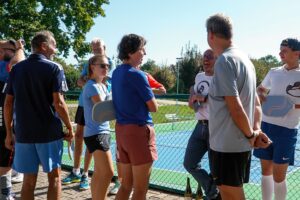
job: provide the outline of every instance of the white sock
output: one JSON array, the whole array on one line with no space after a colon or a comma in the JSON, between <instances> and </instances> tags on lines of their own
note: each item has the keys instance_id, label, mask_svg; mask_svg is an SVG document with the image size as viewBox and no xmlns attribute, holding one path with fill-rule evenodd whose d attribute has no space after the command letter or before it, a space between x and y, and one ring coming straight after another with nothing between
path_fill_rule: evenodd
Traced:
<instances>
[{"instance_id":1,"label":"white sock","mask_svg":"<svg viewBox=\"0 0 300 200\"><path fill-rule=\"evenodd\" d=\"M287 187L285 179L284 181L280 182L281 183L274 182L274 190L275 198L273 199L278 200L284 200L286 199L287 191Z\"/></svg>"},{"instance_id":2,"label":"white sock","mask_svg":"<svg viewBox=\"0 0 300 200\"><path fill-rule=\"evenodd\" d=\"M84 175L88 177L88 172L83 172L82 175Z\"/></svg>"},{"instance_id":3,"label":"white sock","mask_svg":"<svg viewBox=\"0 0 300 200\"><path fill-rule=\"evenodd\" d=\"M274 191L274 186L273 175L266 176L262 175L261 183L262 195L262 199L265 200L272 200L273 195Z\"/></svg>"},{"instance_id":4,"label":"white sock","mask_svg":"<svg viewBox=\"0 0 300 200\"><path fill-rule=\"evenodd\" d=\"M80 168L73 168L73 170L72 170L75 175L79 175L80 173Z\"/></svg>"}]
</instances>

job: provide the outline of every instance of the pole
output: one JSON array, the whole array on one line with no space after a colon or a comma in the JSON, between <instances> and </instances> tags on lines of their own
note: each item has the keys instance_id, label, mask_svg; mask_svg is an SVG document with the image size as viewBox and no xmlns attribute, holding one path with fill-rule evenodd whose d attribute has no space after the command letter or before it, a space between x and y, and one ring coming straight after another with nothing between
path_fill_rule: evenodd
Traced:
<instances>
[{"instance_id":1,"label":"pole","mask_svg":"<svg viewBox=\"0 0 300 200\"><path fill-rule=\"evenodd\" d=\"M182 57L180 57L176 58L177 62L176 61L177 71L177 81L176 79L177 89L176 93L178 96L179 90L179 73L180 75L179 70L179 61L183 59Z\"/></svg>"}]
</instances>

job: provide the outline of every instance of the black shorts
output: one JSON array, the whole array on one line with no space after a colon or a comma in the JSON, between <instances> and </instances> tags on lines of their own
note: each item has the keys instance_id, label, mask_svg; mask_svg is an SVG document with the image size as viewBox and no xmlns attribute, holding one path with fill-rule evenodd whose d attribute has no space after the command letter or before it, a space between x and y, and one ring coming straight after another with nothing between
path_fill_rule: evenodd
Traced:
<instances>
[{"instance_id":1,"label":"black shorts","mask_svg":"<svg viewBox=\"0 0 300 200\"><path fill-rule=\"evenodd\" d=\"M109 150L110 150L111 136L110 134L100 134L91 136L87 137L84 137L84 141L89 152L92 153L97 150L103 151L105 152Z\"/></svg>"},{"instance_id":2,"label":"black shorts","mask_svg":"<svg viewBox=\"0 0 300 200\"><path fill-rule=\"evenodd\" d=\"M226 185L236 187L241 187L244 183L248 183L249 182L249 178L251 161L251 151L234 153L230 153L218 152L211 150L210 155L212 166L211 172L216 185Z\"/></svg>"},{"instance_id":3,"label":"black shorts","mask_svg":"<svg viewBox=\"0 0 300 200\"><path fill-rule=\"evenodd\" d=\"M80 125L85 126L84 110L85 109L81 106L78 106L75 116L75 123Z\"/></svg>"},{"instance_id":4,"label":"black shorts","mask_svg":"<svg viewBox=\"0 0 300 200\"><path fill-rule=\"evenodd\" d=\"M1 131L0 134L1 135L0 140L0 167L11 167L13 162L14 156L14 151L11 151L5 147L5 140L6 132Z\"/></svg>"}]
</instances>

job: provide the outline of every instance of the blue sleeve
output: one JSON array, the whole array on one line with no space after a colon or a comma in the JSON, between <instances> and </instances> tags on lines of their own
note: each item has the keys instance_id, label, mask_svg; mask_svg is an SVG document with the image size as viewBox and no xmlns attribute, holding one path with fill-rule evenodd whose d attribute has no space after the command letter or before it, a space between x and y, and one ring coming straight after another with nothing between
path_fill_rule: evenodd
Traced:
<instances>
[{"instance_id":1,"label":"blue sleeve","mask_svg":"<svg viewBox=\"0 0 300 200\"><path fill-rule=\"evenodd\" d=\"M83 68L80 75L83 76L87 76L88 74L88 65L89 64L85 63L83 64Z\"/></svg>"},{"instance_id":2,"label":"blue sleeve","mask_svg":"<svg viewBox=\"0 0 300 200\"><path fill-rule=\"evenodd\" d=\"M132 84L133 87L136 88L137 91L139 95L143 100L145 102L149 101L150 100L154 97L154 95L151 89L148 81L145 74L141 71L140 70L134 73L131 73L131 76L133 77L128 78L129 83Z\"/></svg>"},{"instance_id":3,"label":"blue sleeve","mask_svg":"<svg viewBox=\"0 0 300 200\"><path fill-rule=\"evenodd\" d=\"M9 74L8 70L8 66L6 66L10 63L4 61L0 61L0 81L5 82L7 81Z\"/></svg>"},{"instance_id":4,"label":"blue sleeve","mask_svg":"<svg viewBox=\"0 0 300 200\"><path fill-rule=\"evenodd\" d=\"M85 91L86 89L85 94L87 98L90 98L94 96L99 95L100 95L100 91L99 87L95 84L88 84L87 86L86 84Z\"/></svg>"}]
</instances>

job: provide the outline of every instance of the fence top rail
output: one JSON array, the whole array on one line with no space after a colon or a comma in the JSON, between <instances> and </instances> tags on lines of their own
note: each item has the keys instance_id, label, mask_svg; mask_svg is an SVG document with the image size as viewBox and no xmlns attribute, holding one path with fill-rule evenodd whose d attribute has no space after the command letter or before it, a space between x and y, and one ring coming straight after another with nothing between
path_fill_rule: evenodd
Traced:
<instances>
[{"instance_id":1,"label":"fence top rail","mask_svg":"<svg viewBox=\"0 0 300 200\"><path fill-rule=\"evenodd\" d=\"M164 95L156 95L154 96L158 99L170 99L187 100L189 98L189 94L168 94ZM76 97L78 98L80 94L81 90L70 90L65 93L66 98L71 97Z\"/></svg>"}]
</instances>

